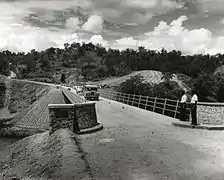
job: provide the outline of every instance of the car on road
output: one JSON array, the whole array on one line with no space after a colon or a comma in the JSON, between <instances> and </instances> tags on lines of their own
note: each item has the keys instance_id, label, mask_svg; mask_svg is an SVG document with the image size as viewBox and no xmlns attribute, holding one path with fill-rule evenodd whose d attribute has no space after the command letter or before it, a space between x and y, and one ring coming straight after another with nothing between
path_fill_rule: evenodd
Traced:
<instances>
[{"instance_id":1,"label":"car on road","mask_svg":"<svg viewBox=\"0 0 224 180\"><path fill-rule=\"evenodd\" d=\"M100 94L98 91L98 86L96 85L84 85L84 98L87 100L97 100L98 102Z\"/></svg>"}]
</instances>

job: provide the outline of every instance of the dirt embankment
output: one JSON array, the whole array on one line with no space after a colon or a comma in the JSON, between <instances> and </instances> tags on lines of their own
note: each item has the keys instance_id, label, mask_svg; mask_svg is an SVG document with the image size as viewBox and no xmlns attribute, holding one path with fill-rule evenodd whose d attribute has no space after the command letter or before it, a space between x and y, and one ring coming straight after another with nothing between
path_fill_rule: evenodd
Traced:
<instances>
[{"instance_id":1,"label":"dirt embankment","mask_svg":"<svg viewBox=\"0 0 224 180\"><path fill-rule=\"evenodd\" d=\"M21 81L11 80L10 84L8 88L10 88L9 91L11 91L10 96L9 104L8 104L10 112L19 112L23 111L36 101L40 99L41 97L46 95L52 88L52 87L40 84L34 83L29 83Z\"/></svg>"},{"instance_id":2,"label":"dirt embankment","mask_svg":"<svg viewBox=\"0 0 224 180\"><path fill-rule=\"evenodd\" d=\"M42 83L33 82L13 79L8 79L2 76L0 78L0 82L5 84L6 89L4 95L4 107L0 109L0 115L1 119L12 118L14 122L17 126L24 127L29 127L42 129L46 129L49 127L48 108L48 104L65 104L64 98L60 89L58 89L54 86Z\"/></svg>"},{"instance_id":3,"label":"dirt embankment","mask_svg":"<svg viewBox=\"0 0 224 180\"><path fill-rule=\"evenodd\" d=\"M96 83L101 84L105 84L111 87L115 86L119 86L121 83L126 81L126 80L131 78L131 76L140 75L146 80L144 81L153 84L158 84L164 81L162 72L153 70L143 70L141 71L134 71L131 73L127 75L119 77L114 77L108 78L104 80L99 81ZM188 83L187 85L186 81L184 82L183 82L186 78L190 78L189 77L185 75L185 76L181 74L174 74L174 77L170 80L177 82L177 83L180 87L180 88L189 90Z\"/></svg>"},{"instance_id":4,"label":"dirt embankment","mask_svg":"<svg viewBox=\"0 0 224 180\"><path fill-rule=\"evenodd\" d=\"M47 94L52 88L52 87L40 84L29 82L15 80L11 79L7 79L6 77L2 76L0 78L0 82L5 84L5 88L6 88L4 95L4 106L1 110L0 108L0 113L1 117L5 116L8 116L13 114L17 117L15 118L19 118L23 117L23 114L27 111L31 104L32 104L43 96Z\"/></svg>"},{"instance_id":5,"label":"dirt embankment","mask_svg":"<svg viewBox=\"0 0 224 180\"><path fill-rule=\"evenodd\" d=\"M87 180L91 179L91 175L89 171L88 166L85 161L83 153L79 149L75 140L72 133L68 130L64 129L61 129L53 133L50 137L48 132L31 136L23 139L9 146L9 150L6 154L5 159L1 161L2 166L0 168L0 180L7 180L12 177L16 177L22 179L27 179L31 178L36 179L59 180Z\"/></svg>"}]
</instances>

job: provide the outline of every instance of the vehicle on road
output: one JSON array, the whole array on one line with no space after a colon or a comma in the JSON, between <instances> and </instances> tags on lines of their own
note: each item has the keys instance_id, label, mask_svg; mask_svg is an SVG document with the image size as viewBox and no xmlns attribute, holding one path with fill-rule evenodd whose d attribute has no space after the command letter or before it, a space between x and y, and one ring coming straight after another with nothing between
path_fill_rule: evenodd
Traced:
<instances>
[{"instance_id":1,"label":"vehicle on road","mask_svg":"<svg viewBox=\"0 0 224 180\"><path fill-rule=\"evenodd\" d=\"M76 92L78 94L82 94L83 93L83 89L82 86L73 86L73 88Z\"/></svg>"},{"instance_id":2,"label":"vehicle on road","mask_svg":"<svg viewBox=\"0 0 224 180\"><path fill-rule=\"evenodd\" d=\"M87 100L97 100L98 102L100 94L98 91L98 86L96 85L85 85L84 88L84 98Z\"/></svg>"}]
</instances>

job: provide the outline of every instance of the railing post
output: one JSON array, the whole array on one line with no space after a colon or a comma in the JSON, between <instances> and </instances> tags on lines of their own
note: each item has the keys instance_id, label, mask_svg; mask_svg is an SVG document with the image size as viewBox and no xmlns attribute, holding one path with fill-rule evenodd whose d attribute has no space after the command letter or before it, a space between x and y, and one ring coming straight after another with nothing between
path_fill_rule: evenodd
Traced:
<instances>
[{"instance_id":1,"label":"railing post","mask_svg":"<svg viewBox=\"0 0 224 180\"><path fill-rule=\"evenodd\" d=\"M140 94L138 104L138 109L140 106L141 100L141 96Z\"/></svg>"},{"instance_id":2,"label":"railing post","mask_svg":"<svg viewBox=\"0 0 224 180\"><path fill-rule=\"evenodd\" d=\"M108 99L110 99L111 93L111 91L109 91L108 95Z\"/></svg>"},{"instance_id":3,"label":"railing post","mask_svg":"<svg viewBox=\"0 0 224 180\"><path fill-rule=\"evenodd\" d=\"M130 94L128 94L128 98L126 104L130 105L129 104Z\"/></svg>"},{"instance_id":4,"label":"railing post","mask_svg":"<svg viewBox=\"0 0 224 180\"><path fill-rule=\"evenodd\" d=\"M176 118L177 111L179 103L179 100L177 100L175 111L174 118Z\"/></svg>"},{"instance_id":5,"label":"railing post","mask_svg":"<svg viewBox=\"0 0 224 180\"><path fill-rule=\"evenodd\" d=\"M123 104L125 99L126 93L123 93L124 97L123 95L123 98L122 102Z\"/></svg>"},{"instance_id":6,"label":"railing post","mask_svg":"<svg viewBox=\"0 0 224 180\"><path fill-rule=\"evenodd\" d=\"M165 100L163 110L162 114L164 115L166 107L167 99L166 97Z\"/></svg>"},{"instance_id":7,"label":"railing post","mask_svg":"<svg viewBox=\"0 0 224 180\"><path fill-rule=\"evenodd\" d=\"M119 92L119 96L118 100L120 103L121 96L121 92Z\"/></svg>"},{"instance_id":8,"label":"railing post","mask_svg":"<svg viewBox=\"0 0 224 180\"><path fill-rule=\"evenodd\" d=\"M157 99L157 97L155 97L153 109L153 112L155 112L156 105Z\"/></svg>"},{"instance_id":9,"label":"railing post","mask_svg":"<svg viewBox=\"0 0 224 180\"><path fill-rule=\"evenodd\" d=\"M132 102L132 106L134 106L135 94L134 94Z\"/></svg>"},{"instance_id":10,"label":"railing post","mask_svg":"<svg viewBox=\"0 0 224 180\"><path fill-rule=\"evenodd\" d=\"M113 100L113 96L114 92L112 91L110 91L110 99Z\"/></svg>"},{"instance_id":11,"label":"railing post","mask_svg":"<svg viewBox=\"0 0 224 180\"><path fill-rule=\"evenodd\" d=\"M146 110L148 103L147 105L148 101L148 95L146 98L145 108Z\"/></svg>"},{"instance_id":12,"label":"railing post","mask_svg":"<svg viewBox=\"0 0 224 180\"><path fill-rule=\"evenodd\" d=\"M117 97L117 92L112 92L112 96L111 99L114 100L118 100L116 99Z\"/></svg>"}]
</instances>

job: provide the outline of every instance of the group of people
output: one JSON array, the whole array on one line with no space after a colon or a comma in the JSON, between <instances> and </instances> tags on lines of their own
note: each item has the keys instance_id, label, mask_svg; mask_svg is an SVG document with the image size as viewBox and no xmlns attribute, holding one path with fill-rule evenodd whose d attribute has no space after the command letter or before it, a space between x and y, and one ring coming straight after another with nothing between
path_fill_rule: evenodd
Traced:
<instances>
[{"instance_id":1,"label":"group of people","mask_svg":"<svg viewBox=\"0 0 224 180\"><path fill-rule=\"evenodd\" d=\"M191 102L190 100L191 116L192 120L191 124L193 125L197 125L197 106L198 98L197 93L194 89L192 92ZM181 96L180 107L180 120L182 121L186 121L186 112L188 97L188 92L186 91L184 91L182 97Z\"/></svg>"}]
</instances>

